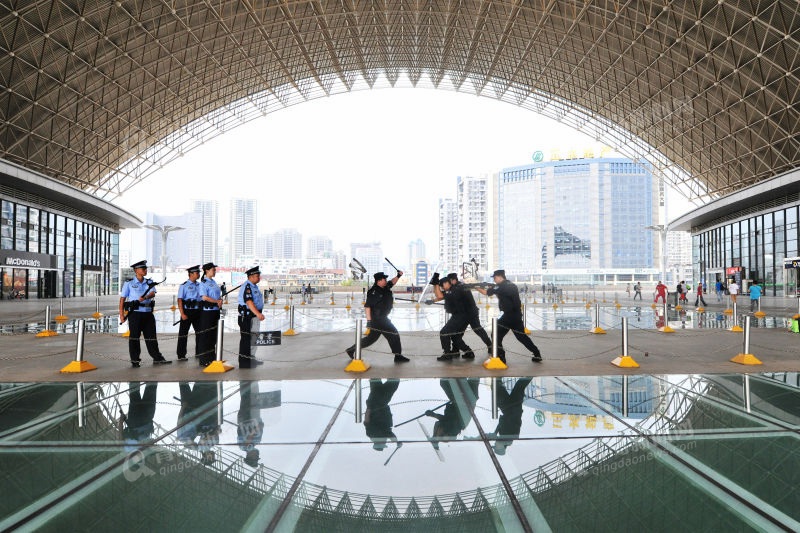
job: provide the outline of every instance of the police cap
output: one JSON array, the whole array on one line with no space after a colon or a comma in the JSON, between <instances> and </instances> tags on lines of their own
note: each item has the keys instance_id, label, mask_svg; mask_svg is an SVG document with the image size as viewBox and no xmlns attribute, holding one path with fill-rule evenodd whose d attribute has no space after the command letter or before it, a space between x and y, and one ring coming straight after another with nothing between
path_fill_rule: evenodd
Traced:
<instances>
[{"instance_id":1,"label":"police cap","mask_svg":"<svg viewBox=\"0 0 800 533\"><path fill-rule=\"evenodd\" d=\"M383 272L378 272L374 274L374 278L376 282L381 280L382 279L388 279L388 276Z\"/></svg>"},{"instance_id":2,"label":"police cap","mask_svg":"<svg viewBox=\"0 0 800 533\"><path fill-rule=\"evenodd\" d=\"M213 268L214 268L218 267L212 262L207 262L209 263L205 263L202 267L203 271L207 271Z\"/></svg>"},{"instance_id":3,"label":"police cap","mask_svg":"<svg viewBox=\"0 0 800 533\"><path fill-rule=\"evenodd\" d=\"M450 285L452 285L452 280L448 277L444 277L439 280L439 285L442 286L446 283Z\"/></svg>"},{"instance_id":4,"label":"police cap","mask_svg":"<svg viewBox=\"0 0 800 533\"><path fill-rule=\"evenodd\" d=\"M199 273L200 271L200 265L195 265L186 269L188 273Z\"/></svg>"},{"instance_id":5,"label":"police cap","mask_svg":"<svg viewBox=\"0 0 800 533\"><path fill-rule=\"evenodd\" d=\"M246 271L245 273L248 277L255 274L260 274L260 267L258 266L254 266Z\"/></svg>"},{"instance_id":6,"label":"police cap","mask_svg":"<svg viewBox=\"0 0 800 533\"><path fill-rule=\"evenodd\" d=\"M506 277L505 270L501 269L497 269L499 270L495 270L493 274L493 277L498 276L505 278Z\"/></svg>"},{"instance_id":7,"label":"police cap","mask_svg":"<svg viewBox=\"0 0 800 533\"><path fill-rule=\"evenodd\" d=\"M148 268L146 260L141 260L129 266L134 269L143 268Z\"/></svg>"}]
</instances>

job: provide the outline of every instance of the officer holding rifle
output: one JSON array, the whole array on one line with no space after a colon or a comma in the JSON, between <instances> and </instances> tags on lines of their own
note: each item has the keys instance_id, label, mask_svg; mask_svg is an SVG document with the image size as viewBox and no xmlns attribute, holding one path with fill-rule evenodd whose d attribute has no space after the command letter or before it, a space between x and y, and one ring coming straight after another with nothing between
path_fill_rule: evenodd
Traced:
<instances>
[{"instance_id":1,"label":"officer holding rifle","mask_svg":"<svg viewBox=\"0 0 800 533\"><path fill-rule=\"evenodd\" d=\"M131 265L135 274L134 279L128 281L124 284L120 293L119 310L120 324L127 320L129 324L129 353L132 366L137 369L140 365L141 346L139 338L143 333L148 353L153 359L153 365L169 364L172 362L165 359L159 350L156 334L156 326L153 314L156 283L145 277L148 269L146 259Z\"/></svg>"}]
</instances>

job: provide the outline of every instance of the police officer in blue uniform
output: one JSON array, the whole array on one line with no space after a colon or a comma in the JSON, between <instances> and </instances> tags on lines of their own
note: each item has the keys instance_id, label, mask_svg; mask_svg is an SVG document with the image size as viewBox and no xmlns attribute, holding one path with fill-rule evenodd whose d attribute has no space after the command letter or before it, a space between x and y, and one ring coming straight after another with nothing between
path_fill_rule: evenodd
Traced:
<instances>
[{"instance_id":1,"label":"police officer in blue uniform","mask_svg":"<svg viewBox=\"0 0 800 533\"><path fill-rule=\"evenodd\" d=\"M196 265L187 269L189 279L184 282L179 286L177 298L178 309L181 317L179 328L176 352L178 361L186 361L188 338L188 332L190 327L195 331L195 355L199 354L200 341L199 340L199 332L201 331L200 320L200 299L198 279L200 275L200 265Z\"/></svg>"},{"instance_id":2,"label":"police officer in blue uniform","mask_svg":"<svg viewBox=\"0 0 800 533\"><path fill-rule=\"evenodd\" d=\"M411 361L407 357L403 356L399 332L389 319L393 306L393 295L391 289L402 275L402 271L398 271L396 276L389 281L388 276L381 271L374 274L375 282L368 292L365 304L365 312L367 320L367 326L370 330L369 334L363 337L361 341L361 349L365 348L376 342L382 335L386 338L393 354L395 363L402 363ZM346 350L347 355L352 359L355 354L355 344Z\"/></svg>"},{"instance_id":3,"label":"police officer in blue uniform","mask_svg":"<svg viewBox=\"0 0 800 533\"><path fill-rule=\"evenodd\" d=\"M135 277L124 284L120 292L119 311L120 322L129 321L129 353L132 366L137 369L140 365L141 346L139 338L144 333L145 343L149 354L153 359L154 365L171 363L160 353L156 336L156 328L155 319L153 315L155 288L156 283L145 277L147 273L147 263L144 259L130 266L134 269Z\"/></svg>"},{"instance_id":4,"label":"police officer in blue uniform","mask_svg":"<svg viewBox=\"0 0 800 533\"><path fill-rule=\"evenodd\" d=\"M252 368L264 363L252 357L251 348L253 329L258 330L258 323L253 321L254 317L263 322L265 317L262 313L264 302L263 296L257 285L260 280L260 268L256 266L246 270L247 280L240 289L238 299L238 323L240 328L239 361L239 368Z\"/></svg>"},{"instance_id":5,"label":"police officer in blue uniform","mask_svg":"<svg viewBox=\"0 0 800 533\"><path fill-rule=\"evenodd\" d=\"M521 302L517 286L506 278L504 270L496 270L493 274L494 286L487 289L477 288L480 293L489 296L496 295L498 299L498 306L503 315L497 320L498 326L497 338L498 346L498 357L505 363L505 352L502 346L502 339L509 331L532 353L532 362L541 362L542 358L538 348L524 331L525 328L521 310Z\"/></svg>"},{"instance_id":6,"label":"police officer in blue uniform","mask_svg":"<svg viewBox=\"0 0 800 533\"><path fill-rule=\"evenodd\" d=\"M214 360L217 335L217 330L222 302L221 290L214 279L216 272L216 265L212 261L203 265L203 273L199 287L200 298L202 302L200 314L200 337L199 360L200 366L206 367Z\"/></svg>"}]
</instances>

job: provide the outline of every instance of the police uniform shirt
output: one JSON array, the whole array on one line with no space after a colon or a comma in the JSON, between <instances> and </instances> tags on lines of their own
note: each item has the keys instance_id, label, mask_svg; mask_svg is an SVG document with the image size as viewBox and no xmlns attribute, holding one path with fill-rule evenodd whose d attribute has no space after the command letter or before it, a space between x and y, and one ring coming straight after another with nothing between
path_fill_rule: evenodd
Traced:
<instances>
[{"instance_id":1,"label":"police uniform shirt","mask_svg":"<svg viewBox=\"0 0 800 533\"><path fill-rule=\"evenodd\" d=\"M488 289L486 294L489 296L496 295L498 299L498 305L500 310L505 313L521 313L521 302L518 289L513 283L507 280L505 280L500 283Z\"/></svg>"},{"instance_id":2,"label":"police uniform shirt","mask_svg":"<svg viewBox=\"0 0 800 533\"><path fill-rule=\"evenodd\" d=\"M217 283L211 278L207 278L201 282L199 287L200 297L205 296L218 301L221 297L221 290ZM201 307L205 310L218 310L219 306L214 302L204 301Z\"/></svg>"},{"instance_id":3,"label":"police uniform shirt","mask_svg":"<svg viewBox=\"0 0 800 533\"><path fill-rule=\"evenodd\" d=\"M477 305L470 289L467 288L460 284L458 284L452 289L458 297L458 312L469 313L478 311Z\"/></svg>"},{"instance_id":4,"label":"police uniform shirt","mask_svg":"<svg viewBox=\"0 0 800 533\"><path fill-rule=\"evenodd\" d=\"M135 278L124 284L120 292L120 297L124 297L126 302L130 302L139 301L139 298L152 292L155 293L156 289L151 279L145 278L140 282ZM140 301L138 308L134 311L145 312L152 312L154 299L152 298Z\"/></svg>"},{"instance_id":5,"label":"police uniform shirt","mask_svg":"<svg viewBox=\"0 0 800 533\"><path fill-rule=\"evenodd\" d=\"M391 311L393 307L393 294L391 290L393 283L388 280L386 286L382 288L375 283L368 292L365 307L371 308L372 312L372 318L386 317Z\"/></svg>"},{"instance_id":6,"label":"police uniform shirt","mask_svg":"<svg viewBox=\"0 0 800 533\"><path fill-rule=\"evenodd\" d=\"M244 284L242 288L240 289L238 299L238 305L246 307L246 301L252 300L256 309L260 312L263 308L264 303L263 296L257 285L248 280Z\"/></svg>"},{"instance_id":7,"label":"police uniform shirt","mask_svg":"<svg viewBox=\"0 0 800 533\"><path fill-rule=\"evenodd\" d=\"M447 290L441 290L444 298L444 306L447 313L453 314L457 314L461 312L462 308L460 299L460 295L456 288L451 285L451 288Z\"/></svg>"},{"instance_id":8,"label":"police uniform shirt","mask_svg":"<svg viewBox=\"0 0 800 533\"><path fill-rule=\"evenodd\" d=\"M187 280L179 286L177 298L183 302L184 310L193 310L199 308L201 298L200 291L200 284L196 281Z\"/></svg>"}]
</instances>

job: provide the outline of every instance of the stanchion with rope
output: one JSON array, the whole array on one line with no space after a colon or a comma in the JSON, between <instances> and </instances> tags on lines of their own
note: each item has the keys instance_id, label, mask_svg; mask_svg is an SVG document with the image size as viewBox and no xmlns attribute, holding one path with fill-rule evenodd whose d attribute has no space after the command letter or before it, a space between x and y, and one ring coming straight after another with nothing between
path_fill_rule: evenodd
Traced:
<instances>
[{"instance_id":1,"label":"stanchion with rope","mask_svg":"<svg viewBox=\"0 0 800 533\"><path fill-rule=\"evenodd\" d=\"M359 318L356 322L356 336L354 357L346 367L344 371L351 372L364 372L370 368L368 364L362 360L361 348L362 328L363 319Z\"/></svg>"},{"instance_id":2,"label":"stanchion with rope","mask_svg":"<svg viewBox=\"0 0 800 533\"><path fill-rule=\"evenodd\" d=\"M98 296L96 299L96 309L92 316L93 318L98 319L102 317L103 315L100 311L100 300Z\"/></svg>"},{"instance_id":3,"label":"stanchion with rope","mask_svg":"<svg viewBox=\"0 0 800 533\"><path fill-rule=\"evenodd\" d=\"M62 322L68 320L68 318L64 313L63 298L60 298L59 303L59 314L55 316L54 320L60 322Z\"/></svg>"},{"instance_id":4,"label":"stanchion with rope","mask_svg":"<svg viewBox=\"0 0 800 533\"><path fill-rule=\"evenodd\" d=\"M289 328L282 334L285 336L293 336L297 334L294 328L294 306L292 305L289 309L290 316L289 319Z\"/></svg>"},{"instance_id":5,"label":"stanchion with rope","mask_svg":"<svg viewBox=\"0 0 800 533\"><path fill-rule=\"evenodd\" d=\"M486 360L483 364L484 368L491 370L504 370L508 368L507 364L498 357L498 322L496 317L493 317L491 322L492 328L492 348L491 357Z\"/></svg>"},{"instance_id":6,"label":"stanchion with rope","mask_svg":"<svg viewBox=\"0 0 800 533\"><path fill-rule=\"evenodd\" d=\"M743 351L731 359L732 362L747 365L759 365L763 363L749 352L750 322L750 317L745 315L745 325L743 337Z\"/></svg>"},{"instance_id":7,"label":"stanchion with rope","mask_svg":"<svg viewBox=\"0 0 800 533\"><path fill-rule=\"evenodd\" d=\"M611 364L623 368L637 368L640 366L628 353L628 317L622 317L622 354L613 360L612 360Z\"/></svg>"},{"instance_id":8,"label":"stanchion with rope","mask_svg":"<svg viewBox=\"0 0 800 533\"><path fill-rule=\"evenodd\" d=\"M675 330L669 326L668 309L668 304L665 300L663 304L664 322L664 326L658 328L658 331L665 333L674 333Z\"/></svg>"},{"instance_id":9,"label":"stanchion with rope","mask_svg":"<svg viewBox=\"0 0 800 533\"><path fill-rule=\"evenodd\" d=\"M48 305L45 309L45 329L42 331L36 334L36 337L49 337L56 336L59 334L53 330L49 329L51 320L50 319L50 306Z\"/></svg>"},{"instance_id":10,"label":"stanchion with rope","mask_svg":"<svg viewBox=\"0 0 800 533\"><path fill-rule=\"evenodd\" d=\"M733 311L732 316L733 324L729 331L734 332L740 332L744 331L743 328L738 325L738 317L737 304L735 301L733 304Z\"/></svg>"},{"instance_id":11,"label":"stanchion with rope","mask_svg":"<svg viewBox=\"0 0 800 533\"><path fill-rule=\"evenodd\" d=\"M217 327L216 352L216 359L203 369L203 373L223 373L232 370L234 367L222 359L223 345L224 319L219 319Z\"/></svg>"},{"instance_id":12,"label":"stanchion with rope","mask_svg":"<svg viewBox=\"0 0 800 533\"><path fill-rule=\"evenodd\" d=\"M85 328L85 319L79 319L77 326L77 336L76 355L74 360L60 370L61 373L80 373L88 371L95 370L97 367L88 362L83 360Z\"/></svg>"},{"instance_id":13,"label":"stanchion with rope","mask_svg":"<svg viewBox=\"0 0 800 533\"><path fill-rule=\"evenodd\" d=\"M595 304L595 326L590 331L591 333L596 334L604 334L607 332L602 328L600 326L600 308L599 304ZM589 304L587 302L587 309L589 308Z\"/></svg>"}]
</instances>

